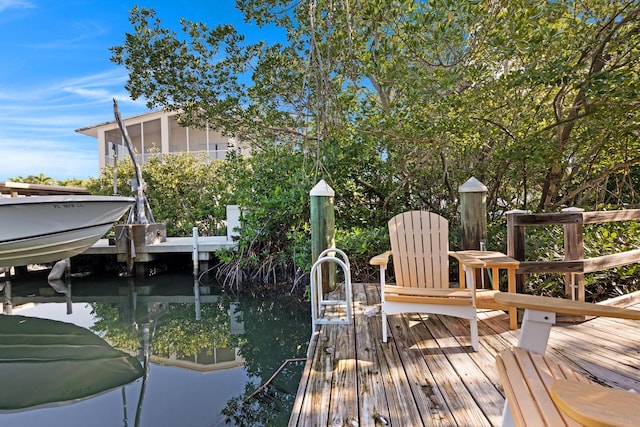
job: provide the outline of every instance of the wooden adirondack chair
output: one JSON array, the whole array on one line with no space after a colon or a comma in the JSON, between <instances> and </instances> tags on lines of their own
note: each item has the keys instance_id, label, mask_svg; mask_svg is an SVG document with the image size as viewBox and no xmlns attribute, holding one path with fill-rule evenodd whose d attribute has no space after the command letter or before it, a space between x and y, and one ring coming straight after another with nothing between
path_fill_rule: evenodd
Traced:
<instances>
[{"instance_id":1,"label":"wooden adirondack chair","mask_svg":"<svg viewBox=\"0 0 640 427\"><path fill-rule=\"evenodd\" d=\"M517 347L501 351L496 358L497 367L506 397L502 423L502 427L530 426L640 426L640 414L637 409L640 405L640 394L611 388L593 382L566 366L544 357L552 326L556 320L556 313L585 316L596 316L640 320L640 310L540 296L499 292L494 295L495 300L504 306L525 308L524 316Z\"/></svg>"},{"instance_id":2,"label":"wooden adirondack chair","mask_svg":"<svg viewBox=\"0 0 640 427\"><path fill-rule=\"evenodd\" d=\"M370 264L380 266L382 328L383 342L387 342L387 315L402 313L423 313L449 315L470 320L471 342L474 351L478 351L478 335L473 274L468 273L465 283L469 288L451 288L449 282L449 255L456 257L455 253L449 252L448 235L448 221L439 215L425 211L409 211L393 217L388 223L392 250L372 258ZM385 282L385 272L389 259L392 255L396 284L388 286Z\"/></svg>"}]
</instances>

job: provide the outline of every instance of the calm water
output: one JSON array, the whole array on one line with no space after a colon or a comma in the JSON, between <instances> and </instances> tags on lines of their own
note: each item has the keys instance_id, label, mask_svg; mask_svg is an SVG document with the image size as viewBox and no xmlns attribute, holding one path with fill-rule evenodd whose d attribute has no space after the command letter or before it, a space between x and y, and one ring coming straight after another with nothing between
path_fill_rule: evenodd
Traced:
<instances>
[{"instance_id":1,"label":"calm water","mask_svg":"<svg viewBox=\"0 0 640 427\"><path fill-rule=\"evenodd\" d=\"M286 359L304 357L310 333L310 316L308 305L287 297L236 298L228 295L200 295L200 303L196 304L191 276L161 275L136 283L130 279L72 278L66 292L59 282L56 290L41 276L14 279L3 291L11 306L4 306L15 316L35 317L75 324L103 338L110 346L133 355L140 362L141 376L133 382L81 400L16 411L0 411L0 426L88 426L207 427L220 425L279 426L287 424L303 366L302 362L288 363L267 388L255 393L280 367ZM41 382L64 388L63 374L53 369ZM3 381L1 387L12 391L16 388ZM56 322L44 322L55 327ZM6 282L0 277L0 286ZM61 396L68 392L60 389Z\"/></svg>"}]
</instances>

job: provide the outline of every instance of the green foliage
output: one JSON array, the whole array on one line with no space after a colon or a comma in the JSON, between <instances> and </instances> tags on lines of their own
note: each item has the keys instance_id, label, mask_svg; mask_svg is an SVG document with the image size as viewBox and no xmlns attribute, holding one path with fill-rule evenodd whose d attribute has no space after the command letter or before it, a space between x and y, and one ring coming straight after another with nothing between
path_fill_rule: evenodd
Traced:
<instances>
[{"instance_id":1,"label":"green foliage","mask_svg":"<svg viewBox=\"0 0 640 427\"><path fill-rule=\"evenodd\" d=\"M584 225L584 259L600 256L619 253L640 248L640 224L636 221L602 223ZM594 301L599 301L635 291L640 289L640 272L638 263L585 274L585 291L587 300ZM528 261L560 261L564 259L563 227L559 226L527 227L525 254ZM528 291L536 294L556 296L564 296L564 278L562 274L532 274L527 276Z\"/></svg>"},{"instance_id":2,"label":"green foliage","mask_svg":"<svg viewBox=\"0 0 640 427\"><path fill-rule=\"evenodd\" d=\"M389 250L390 246L388 230L385 228L364 228L355 227L348 230L338 230L336 233L336 246L345 252L349 258L352 277L357 278L357 280L367 282L376 281L379 273L378 268L370 265L369 261L371 257Z\"/></svg>"},{"instance_id":3,"label":"green foliage","mask_svg":"<svg viewBox=\"0 0 640 427\"><path fill-rule=\"evenodd\" d=\"M137 352L140 346L137 333L130 323L127 323L120 318L120 312L118 307L108 304L96 303L92 303L92 315L96 320L91 329L113 346L124 351L132 353Z\"/></svg>"},{"instance_id":4,"label":"green foliage","mask_svg":"<svg viewBox=\"0 0 640 427\"><path fill-rule=\"evenodd\" d=\"M168 236L180 236L191 235L193 227L198 227L200 235L220 235L226 232L223 221L226 217L226 208L230 197L228 187L218 172L219 162L206 162L204 157L200 157L187 153L177 153L164 160L159 157L153 157L142 165L142 175L146 185L145 193L155 220L166 224ZM117 177L119 194L134 196L128 181L136 175L130 158L118 163ZM87 187L93 194L113 194L113 169L105 168L99 178L91 179Z\"/></svg>"},{"instance_id":5,"label":"green foliage","mask_svg":"<svg viewBox=\"0 0 640 427\"><path fill-rule=\"evenodd\" d=\"M30 175L26 177L20 176L9 178L8 181L14 182L18 182L30 184L47 185L52 185L69 187L84 188L88 185L87 181L80 179L74 178L63 180L56 180L52 178L47 176L43 172L38 175Z\"/></svg>"},{"instance_id":6,"label":"green foliage","mask_svg":"<svg viewBox=\"0 0 640 427\"><path fill-rule=\"evenodd\" d=\"M56 185L57 181L54 179L45 175L43 172L38 175L30 175L26 177L19 176L13 178L9 178L9 181L26 183L30 184L49 185Z\"/></svg>"},{"instance_id":7,"label":"green foliage","mask_svg":"<svg viewBox=\"0 0 640 427\"><path fill-rule=\"evenodd\" d=\"M194 304L170 304L165 313L157 319L153 336L152 346L154 355L167 358L174 357L181 359L187 359L199 355L204 349L208 355L212 355L213 349L218 348L232 348L236 345L230 334L230 324L229 315L227 311L228 301L222 298L217 304L202 304L201 309L201 320L194 320Z\"/></svg>"},{"instance_id":8,"label":"green foliage","mask_svg":"<svg viewBox=\"0 0 640 427\"><path fill-rule=\"evenodd\" d=\"M145 98L150 107L180 110L181 123L200 127L206 123L228 135L250 143L255 150L249 159L233 158L214 174L231 198L245 209L239 252L225 255L225 276L233 282L296 280L309 263L304 238L308 233L308 192L321 177L335 189L337 233L354 234L354 240L345 241L361 266L380 247L370 238L393 214L410 209L429 209L450 219L452 238L459 236L457 187L473 175L489 187L488 210L496 221L510 208L550 211L568 204L592 209L612 203L638 204L636 188L640 146L637 101L640 90L640 7L626 0L480 2L440 0L424 2L390 0L327 2L267 1L242 0L236 3L247 20L259 26L274 25L286 34L286 42L250 44L228 24L209 29L205 24L184 21L181 35L163 28L152 10L135 7L129 16L134 29L120 46L112 47L113 61L129 70L127 87L133 98ZM216 230L217 210L224 205L211 194L197 202L187 190L167 187L176 203L167 205L173 231L185 230L205 214L201 228ZM169 174L176 179L186 179L176 170Z\"/></svg>"}]
</instances>

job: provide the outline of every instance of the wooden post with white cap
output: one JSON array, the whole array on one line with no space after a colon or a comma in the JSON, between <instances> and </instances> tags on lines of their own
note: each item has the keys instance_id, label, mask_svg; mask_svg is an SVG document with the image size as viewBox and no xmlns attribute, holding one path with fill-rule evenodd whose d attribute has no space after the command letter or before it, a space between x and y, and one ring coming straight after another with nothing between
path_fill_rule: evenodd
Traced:
<instances>
[{"instance_id":1,"label":"wooden post with white cap","mask_svg":"<svg viewBox=\"0 0 640 427\"><path fill-rule=\"evenodd\" d=\"M480 241L486 241L487 235L486 203L487 187L474 177L472 177L460 186L458 190L460 195L461 209L462 250L481 250Z\"/></svg>"},{"instance_id":2,"label":"wooden post with white cap","mask_svg":"<svg viewBox=\"0 0 640 427\"><path fill-rule=\"evenodd\" d=\"M312 260L312 265L316 262L321 252L327 249L335 247L335 232L334 191L324 180L320 180L310 192L311 228ZM336 275L335 265L331 264L322 270L322 285L323 294L335 289Z\"/></svg>"}]
</instances>

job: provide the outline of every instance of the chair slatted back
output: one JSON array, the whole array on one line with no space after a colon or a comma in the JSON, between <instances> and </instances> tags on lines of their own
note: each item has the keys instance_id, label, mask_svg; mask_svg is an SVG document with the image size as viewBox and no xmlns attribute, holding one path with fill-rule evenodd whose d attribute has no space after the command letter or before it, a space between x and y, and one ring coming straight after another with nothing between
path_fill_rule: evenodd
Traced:
<instances>
[{"instance_id":1,"label":"chair slatted back","mask_svg":"<svg viewBox=\"0 0 640 427\"><path fill-rule=\"evenodd\" d=\"M439 215L425 211L409 211L397 215L388 222L396 284L396 285L426 288L449 288L448 255L448 221Z\"/></svg>"}]
</instances>

